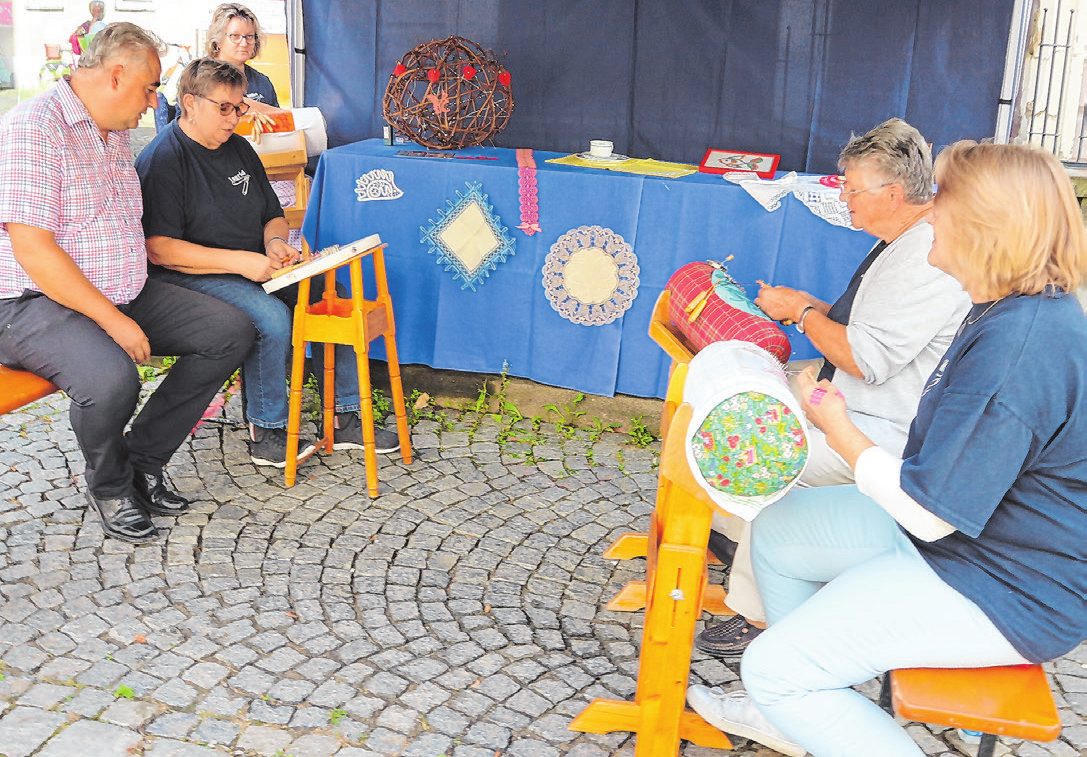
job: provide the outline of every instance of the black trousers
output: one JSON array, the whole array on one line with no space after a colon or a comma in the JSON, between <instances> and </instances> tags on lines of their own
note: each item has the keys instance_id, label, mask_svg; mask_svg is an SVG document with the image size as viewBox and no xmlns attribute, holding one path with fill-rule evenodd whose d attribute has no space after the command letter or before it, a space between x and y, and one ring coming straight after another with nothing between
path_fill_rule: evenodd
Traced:
<instances>
[{"instance_id":1,"label":"black trousers","mask_svg":"<svg viewBox=\"0 0 1087 757\"><path fill-rule=\"evenodd\" d=\"M135 321L148 337L153 355L177 356L177 361L133 421L128 435L123 432L136 408L141 388L137 367L123 349L92 320L37 293L28 292L24 297L0 300L0 363L9 367L29 371L56 384L71 398L70 422L86 462L86 482L91 493L98 498L116 498L130 494L134 470L153 474L162 468L192 430L224 382L242 362L254 338L253 326L245 313L217 299L149 278L139 296L119 309Z\"/></svg>"}]
</instances>

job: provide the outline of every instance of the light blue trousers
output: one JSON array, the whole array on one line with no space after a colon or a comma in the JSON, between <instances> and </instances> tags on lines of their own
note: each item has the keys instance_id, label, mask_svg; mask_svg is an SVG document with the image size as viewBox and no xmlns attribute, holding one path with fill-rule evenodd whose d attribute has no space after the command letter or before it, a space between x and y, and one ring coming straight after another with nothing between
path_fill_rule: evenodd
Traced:
<instances>
[{"instance_id":1,"label":"light blue trousers","mask_svg":"<svg viewBox=\"0 0 1087 757\"><path fill-rule=\"evenodd\" d=\"M762 512L753 523L752 549L755 573L770 627L753 642L742 659L742 681L767 719L816 757L923 757L923 752L893 718L866 697L850 688L892 669L912 667L982 667L1027 663L975 604L939 579L890 515L852 485L798 489Z\"/></svg>"}]
</instances>

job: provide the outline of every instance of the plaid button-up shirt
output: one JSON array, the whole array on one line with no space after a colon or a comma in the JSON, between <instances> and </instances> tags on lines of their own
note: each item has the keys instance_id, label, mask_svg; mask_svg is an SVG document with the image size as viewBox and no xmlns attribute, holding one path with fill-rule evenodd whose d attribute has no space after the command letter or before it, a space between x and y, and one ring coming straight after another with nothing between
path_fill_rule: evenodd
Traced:
<instances>
[{"instance_id":1,"label":"plaid button-up shirt","mask_svg":"<svg viewBox=\"0 0 1087 757\"><path fill-rule=\"evenodd\" d=\"M138 178L132 165L128 132L110 132L105 143L90 114L66 81L61 80L53 89L10 111L0 122L0 298L18 297L26 289L39 289L14 258L6 223L19 223L48 230L88 278L112 302L123 305L136 297L146 281L147 259L141 222L142 200Z\"/></svg>"}]
</instances>

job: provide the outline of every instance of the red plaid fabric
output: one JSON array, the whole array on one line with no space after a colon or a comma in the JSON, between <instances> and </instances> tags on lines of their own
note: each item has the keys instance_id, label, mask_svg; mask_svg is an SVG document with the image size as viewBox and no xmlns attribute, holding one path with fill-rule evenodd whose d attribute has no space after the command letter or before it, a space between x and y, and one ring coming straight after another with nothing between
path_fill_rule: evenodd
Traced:
<instances>
[{"instance_id":1,"label":"red plaid fabric","mask_svg":"<svg viewBox=\"0 0 1087 757\"><path fill-rule=\"evenodd\" d=\"M763 348L784 364L790 356L791 346L785 333L771 320L758 317L728 305L717 296L711 282L713 267L706 263L697 262L685 265L675 272L668 281L669 299L669 318L695 352L716 341L739 340L751 343ZM692 322L686 308L694 300L708 291L705 306Z\"/></svg>"},{"instance_id":2,"label":"red plaid fabric","mask_svg":"<svg viewBox=\"0 0 1087 757\"><path fill-rule=\"evenodd\" d=\"M64 80L60 80L54 88L9 112L0 122L0 298L16 297L36 286L14 258L5 223L20 223L52 231L59 246L71 256L87 278L115 304L129 303L142 290L146 277L147 260L141 221L142 203L139 181L132 164L128 132L109 132L106 142L82 103Z\"/></svg>"}]
</instances>

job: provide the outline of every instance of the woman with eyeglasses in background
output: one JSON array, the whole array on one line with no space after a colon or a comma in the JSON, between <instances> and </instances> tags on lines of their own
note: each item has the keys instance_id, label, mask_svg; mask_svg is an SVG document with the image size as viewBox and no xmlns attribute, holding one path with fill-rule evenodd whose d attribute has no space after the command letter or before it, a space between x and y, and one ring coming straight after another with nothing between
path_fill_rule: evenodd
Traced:
<instances>
[{"instance_id":1,"label":"woman with eyeglasses in background","mask_svg":"<svg viewBox=\"0 0 1087 757\"><path fill-rule=\"evenodd\" d=\"M247 81L245 100L252 110L259 112L268 112L279 108L279 101L271 81L267 76L248 65L249 61L259 56L263 40L259 22L254 13L244 6L236 3L223 3L214 11L208 33L207 53L208 57L228 62L242 69Z\"/></svg>"},{"instance_id":2,"label":"woman with eyeglasses in background","mask_svg":"<svg viewBox=\"0 0 1087 757\"><path fill-rule=\"evenodd\" d=\"M258 335L243 366L246 415L250 424L250 453L255 465L285 467L288 400L286 371L291 348L292 309L298 293L295 285L268 295L261 286L278 269L299 259L301 253L287 242L288 228L280 203L252 146L233 131L249 107L243 98L247 88L242 70L225 61L203 58L189 64L182 75L179 91L180 117L166 127L140 155L135 164L141 181L144 207L143 223L151 276L221 299L249 314ZM351 346L337 345L335 449L363 449L356 359ZM377 429L377 451L388 452L400 446L394 433ZM302 439L299 446L299 457L312 451L313 443ZM312 287L314 299L320 297L320 279ZM323 350L313 349L318 365Z\"/></svg>"},{"instance_id":3,"label":"woman with eyeglasses in background","mask_svg":"<svg viewBox=\"0 0 1087 757\"><path fill-rule=\"evenodd\" d=\"M254 113L268 113L280 110L277 94L271 81L267 76L247 64L259 55L263 42L259 21L253 12L244 6L236 3L224 3L214 10L208 33L206 52L207 57L229 63L241 69L245 76L246 86L244 101ZM156 129L160 131L178 116L178 105L169 103L164 94L160 91L155 112Z\"/></svg>"}]
</instances>

